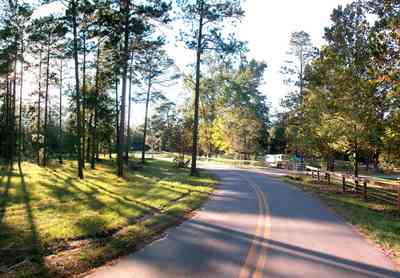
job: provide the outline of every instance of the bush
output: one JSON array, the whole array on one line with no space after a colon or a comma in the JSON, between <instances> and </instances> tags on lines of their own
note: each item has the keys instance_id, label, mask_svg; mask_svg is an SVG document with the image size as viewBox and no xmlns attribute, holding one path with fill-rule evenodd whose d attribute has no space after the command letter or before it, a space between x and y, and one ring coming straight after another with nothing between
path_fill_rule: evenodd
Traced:
<instances>
[{"instance_id":1,"label":"bush","mask_svg":"<svg viewBox=\"0 0 400 278\"><path fill-rule=\"evenodd\" d=\"M299 181L304 181L304 177L303 176L299 176L289 175L286 177L290 179L290 180Z\"/></svg>"}]
</instances>

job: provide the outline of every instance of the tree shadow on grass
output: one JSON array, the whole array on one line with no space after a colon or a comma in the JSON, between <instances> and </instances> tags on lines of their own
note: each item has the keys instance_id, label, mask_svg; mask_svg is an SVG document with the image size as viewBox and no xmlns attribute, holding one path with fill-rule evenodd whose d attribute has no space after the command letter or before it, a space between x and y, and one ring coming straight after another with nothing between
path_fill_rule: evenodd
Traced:
<instances>
[{"instance_id":1,"label":"tree shadow on grass","mask_svg":"<svg viewBox=\"0 0 400 278\"><path fill-rule=\"evenodd\" d=\"M12 173L10 169L6 171L7 181L6 181L4 190L0 198L0 222L1 224L4 217L8 201L9 197L9 192L11 185L11 179ZM3 185L3 183L4 175L2 178L1 185Z\"/></svg>"},{"instance_id":2,"label":"tree shadow on grass","mask_svg":"<svg viewBox=\"0 0 400 278\"><path fill-rule=\"evenodd\" d=\"M128 192L122 192L125 194L119 194L119 192L115 192L101 185L93 183L85 179L85 185L90 191L90 192L83 190L72 182L73 178L70 177L64 182L69 184L64 187L72 187L83 195L87 198L89 207L96 210L106 207L107 205L97 199L96 195L105 195L108 197L113 199L118 202L123 203L130 206L135 206L137 210L143 211L141 213L145 213L159 209L139 200L139 198L145 196L148 191L144 189L142 193L134 192L133 197L130 197ZM103 182L103 183L107 182L98 177L93 179L98 179ZM118 211L114 208L109 208L115 210L123 217L122 213ZM61 178L57 173L53 173L57 178Z\"/></svg>"},{"instance_id":3,"label":"tree shadow on grass","mask_svg":"<svg viewBox=\"0 0 400 278\"><path fill-rule=\"evenodd\" d=\"M84 217L78 220L76 224L77 227L82 230L83 234L87 235L87 237L91 237L102 236L107 235L109 232L107 226L108 223L104 219L99 216L91 216L89 217Z\"/></svg>"},{"instance_id":4,"label":"tree shadow on grass","mask_svg":"<svg viewBox=\"0 0 400 278\"><path fill-rule=\"evenodd\" d=\"M22 170L21 164L18 164L18 166L21 182L21 190L23 194L23 201L24 201L27 218L31 234L31 247L30 254L33 262L39 265L40 269L44 267L44 261L42 255L43 255L43 251L38 233L33 212L31 205L31 198L24 177Z\"/></svg>"},{"instance_id":5,"label":"tree shadow on grass","mask_svg":"<svg viewBox=\"0 0 400 278\"><path fill-rule=\"evenodd\" d=\"M84 186L91 191L84 190L77 185L73 183L74 177L67 175L67 179L64 179L64 186L61 188L68 188L67 192L71 194L70 197L72 197L76 200L83 204L93 211L98 211L111 210L117 213L120 217L128 219L128 222L134 222L132 217L126 214L118 208L122 206L129 207L134 207L136 211L140 211L140 215L143 215L147 213L152 210L152 208L144 204L133 199L133 201L125 196L120 196L118 192L114 192L103 187L85 180ZM118 206L112 206L112 204L108 204L107 202L103 202L98 199L98 196L102 196L102 195L112 199L114 202L118 202ZM60 198L60 192L57 186L51 186L52 194L56 197ZM61 176L56 173L51 173L57 178L53 178L54 180L59 182L63 180ZM65 199L69 196L63 196L63 199ZM78 223L80 227L80 220L79 219Z\"/></svg>"}]
</instances>

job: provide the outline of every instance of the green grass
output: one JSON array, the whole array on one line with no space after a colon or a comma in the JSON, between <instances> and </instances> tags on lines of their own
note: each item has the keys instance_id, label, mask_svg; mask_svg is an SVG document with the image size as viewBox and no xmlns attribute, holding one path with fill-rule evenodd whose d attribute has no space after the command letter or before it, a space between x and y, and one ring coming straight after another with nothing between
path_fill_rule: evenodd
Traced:
<instances>
[{"instance_id":1,"label":"green grass","mask_svg":"<svg viewBox=\"0 0 400 278\"><path fill-rule=\"evenodd\" d=\"M215 163L224 164L241 167L266 167L266 165L264 161L252 160L241 160L233 159L217 158L213 158L205 159L207 158L202 158L201 161L203 161Z\"/></svg>"},{"instance_id":2,"label":"green grass","mask_svg":"<svg viewBox=\"0 0 400 278\"><path fill-rule=\"evenodd\" d=\"M197 161L200 161L204 163L209 163L234 166L236 167L249 168L255 167L258 168L262 168L266 167L265 161L261 160L244 160L234 159L219 157L214 157L208 158L203 156L199 156ZM167 152L161 152L163 153L158 153L154 155L156 157L174 159L172 158L176 157L181 155L179 153ZM191 155L185 155L185 160L190 159L191 159Z\"/></svg>"},{"instance_id":3,"label":"green grass","mask_svg":"<svg viewBox=\"0 0 400 278\"><path fill-rule=\"evenodd\" d=\"M289 176L284 179L306 191L311 192L326 202L328 205L349 222L354 225L367 237L383 249L388 256L392 257L395 262L400 264L400 210L393 206L374 200L365 201L361 195L349 192L341 193L341 185L338 183L331 185L322 182L319 184L314 181L308 176Z\"/></svg>"},{"instance_id":4,"label":"green grass","mask_svg":"<svg viewBox=\"0 0 400 278\"><path fill-rule=\"evenodd\" d=\"M0 276L7 272L9 277L43 277L46 272L48 276L68 276L88 270L137 247L140 242L146 242L171 225L188 212L199 207L208 196L216 182L212 177L203 173L200 177L190 177L187 170L173 168L170 162L150 160L141 171L126 173L125 179L119 178L115 175L114 161L104 161L98 164L96 170L86 169L84 181L77 178L75 162L67 161L61 166L57 164L44 168L28 162L22 163L21 168L15 165L13 171L0 170Z\"/></svg>"}]
</instances>

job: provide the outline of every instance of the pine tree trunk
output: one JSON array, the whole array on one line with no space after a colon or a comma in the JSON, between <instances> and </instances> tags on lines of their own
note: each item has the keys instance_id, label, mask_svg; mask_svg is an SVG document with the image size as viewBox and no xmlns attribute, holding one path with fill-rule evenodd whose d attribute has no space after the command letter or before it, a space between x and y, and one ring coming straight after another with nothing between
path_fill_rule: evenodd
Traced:
<instances>
[{"instance_id":1,"label":"pine tree trunk","mask_svg":"<svg viewBox=\"0 0 400 278\"><path fill-rule=\"evenodd\" d=\"M16 50L14 58L13 79L12 101L12 109L11 126L10 130L11 132L9 149L10 147L10 162L11 168L13 165L15 152L15 148L16 144L15 145L16 139L16 97L17 71L17 66L18 50Z\"/></svg>"},{"instance_id":2,"label":"pine tree trunk","mask_svg":"<svg viewBox=\"0 0 400 278\"><path fill-rule=\"evenodd\" d=\"M191 175L193 176L197 175L197 162L198 136L199 114L199 109L200 87L200 77L201 71L200 67L201 63L202 45L203 17L203 2L204 1L200 0L200 8L199 27L197 40L196 63L196 73L195 88L194 111L193 135L192 158L191 171Z\"/></svg>"},{"instance_id":3,"label":"pine tree trunk","mask_svg":"<svg viewBox=\"0 0 400 278\"><path fill-rule=\"evenodd\" d=\"M117 153L120 145L119 128L119 116L120 118L119 104L118 97L119 99L118 90L118 79L116 76L115 93L115 97L116 121L116 149ZM111 159L111 156L110 157Z\"/></svg>"},{"instance_id":4,"label":"pine tree trunk","mask_svg":"<svg viewBox=\"0 0 400 278\"><path fill-rule=\"evenodd\" d=\"M131 60L131 64L129 78L129 85L128 104L128 111L127 136L126 153L125 158L126 156L126 160L127 164L129 160L129 153L131 145L130 131L131 131L130 125L131 111L131 101L132 95L131 97L132 87L132 83L133 65L133 56L132 54Z\"/></svg>"},{"instance_id":5,"label":"pine tree trunk","mask_svg":"<svg viewBox=\"0 0 400 278\"><path fill-rule=\"evenodd\" d=\"M21 57L22 59L21 64L20 79L20 83L19 102L19 133L18 131L19 136L19 140L18 159L18 163L21 164L23 148L23 143L22 124L22 101L23 85L24 65L25 61L24 60L24 39L22 35L21 42Z\"/></svg>"},{"instance_id":6,"label":"pine tree trunk","mask_svg":"<svg viewBox=\"0 0 400 278\"><path fill-rule=\"evenodd\" d=\"M145 115L144 128L143 132L142 149L142 155L141 160L143 165L145 162L146 143L147 130L148 120L148 111L150 98L151 90L151 79L149 76L148 85L146 98Z\"/></svg>"},{"instance_id":7,"label":"pine tree trunk","mask_svg":"<svg viewBox=\"0 0 400 278\"><path fill-rule=\"evenodd\" d=\"M10 146L12 143L12 129L11 131L12 123L12 94L13 90L12 85L12 81L7 73L7 90L6 111L6 125L5 123L6 129L6 138L5 151L4 149L6 159L9 164L11 164L11 150Z\"/></svg>"},{"instance_id":8,"label":"pine tree trunk","mask_svg":"<svg viewBox=\"0 0 400 278\"><path fill-rule=\"evenodd\" d=\"M100 45L98 45L97 52L96 64L95 83L95 89L94 110L94 120L92 138L92 146L91 165L91 169L95 169L95 163L96 159L95 155L97 154L97 125L98 117L97 113L98 113L97 109L97 105L99 90L99 69L100 49Z\"/></svg>"},{"instance_id":9,"label":"pine tree trunk","mask_svg":"<svg viewBox=\"0 0 400 278\"><path fill-rule=\"evenodd\" d=\"M92 141L91 134L93 132L88 133L87 139L86 154L86 158L88 162L91 162L90 157L91 159L91 146L92 148L91 139ZM93 120L94 116L93 113L91 113L88 126L88 131L92 130L93 128Z\"/></svg>"},{"instance_id":10,"label":"pine tree trunk","mask_svg":"<svg viewBox=\"0 0 400 278\"><path fill-rule=\"evenodd\" d=\"M62 132L62 98L63 80L63 61L61 58L60 63L60 82L59 101L59 163L62 164L63 162L62 151L63 153L62 147L63 143Z\"/></svg>"},{"instance_id":11,"label":"pine tree trunk","mask_svg":"<svg viewBox=\"0 0 400 278\"><path fill-rule=\"evenodd\" d=\"M76 118L77 122L78 144L77 148L78 152L78 175L80 179L84 179L83 172L82 150L81 146L82 134L81 120L80 109L80 104L81 100L80 98L79 75L78 50L77 21L77 5L76 0L72 0L73 10L72 20L73 34L73 52L74 56L75 76L75 80L76 102L76 112L77 116Z\"/></svg>"},{"instance_id":12,"label":"pine tree trunk","mask_svg":"<svg viewBox=\"0 0 400 278\"><path fill-rule=\"evenodd\" d=\"M111 140L109 140L108 148L109 152L109 159L112 159L112 147Z\"/></svg>"},{"instance_id":13,"label":"pine tree trunk","mask_svg":"<svg viewBox=\"0 0 400 278\"><path fill-rule=\"evenodd\" d=\"M83 168L85 168L85 147L86 127L86 88L87 90L86 83L86 30L84 30L83 35L83 58L82 79L82 154Z\"/></svg>"},{"instance_id":14,"label":"pine tree trunk","mask_svg":"<svg viewBox=\"0 0 400 278\"><path fill-rule=\"evenodd\" d=\"M40 165L40 145L41 125L41 88L42 68L42 46L40 49L39 60L39 64L38 91L38 102L37 121L37 164Z\"/></svg>"},{"instance_id":15,"label":"pine tree trunk","mask_svg":"<svg viewBox=\"0 0 400 278\"><path fill-rule=\"evenodd\" d=\"M121 108L120 110L121 116L120 115L119 138L119 143L117 161L117 175L121 177L123 176L123 148L125 141L125 107L126 102L127 68L127 64L129 49L129 18L130 0L123 0L124 25L124 43L122 61L123 65L122 80Z\"/></svg>"},{"instance_id":16,"label":"pine tree trunk","mask_svg":"<svg viewBox=\"0 0 400 278\"><path fill-rule=\"evenodd\" d=\"M359 157L358 150L358 146L356 143L355 149L355 153L354 160L355 158L354 165L354 176L357 177L358 177L359 171Z\"/></svg>"},{"instance_id":17,"label":"pine tree trunk","mask_svg":"<svg viewBox=\"0 0 400 278\"><path fill-rule=\"evenodd\" d=\"M4 153L6 159L9 160L9 150L8 146L9 142L9 131L10 111L10 105L11 93L10 82L8 74L7 73L6 80L6 87L5 106L5 136Z\"/></svg>"},{"instance_id":18,"label":"pine tree trunk","mask_svg":"<svg viewBox=\"0 0 400 278\"><path fill-rule=\"evenodd\" d=\"M47 166L48 152L48 141L47 143L48 137L48 98L49 90L50 60L50 51L51 35L49 32L48 37L47 53L46 70L46 78L45 99L45 105L44 126L44 142L43 163L42 161L43 166Z\"/></svg>"}]
</instances>

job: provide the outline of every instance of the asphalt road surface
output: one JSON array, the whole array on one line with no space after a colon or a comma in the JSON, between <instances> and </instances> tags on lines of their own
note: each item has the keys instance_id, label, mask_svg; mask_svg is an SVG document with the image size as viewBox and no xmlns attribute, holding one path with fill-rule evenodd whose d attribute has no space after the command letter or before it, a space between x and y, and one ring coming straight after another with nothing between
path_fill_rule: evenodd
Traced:
<instances>
[{"instance_id":1,"label":"asphalt road surface","mask_svg":"<svg viewBox=\"0 0 400 278\"><path fill-rule=\"evenodd\" d=\"M119 260L116 264L97 269L88 277L111 277L115 278L134 277L146 278L155 277L272 277L280 278L299 277L400 277L400 273L391 262L375 247L369 243L352 227L344 222L320 202L309 195L282 181L272 173L214 167L214 172L221 178L221 183L215 195L194 218L175 228L168 230L166 237L156 241L137 252Z\"/></svg>"}]
</instances>

